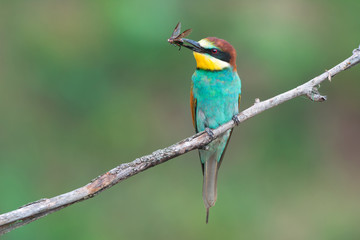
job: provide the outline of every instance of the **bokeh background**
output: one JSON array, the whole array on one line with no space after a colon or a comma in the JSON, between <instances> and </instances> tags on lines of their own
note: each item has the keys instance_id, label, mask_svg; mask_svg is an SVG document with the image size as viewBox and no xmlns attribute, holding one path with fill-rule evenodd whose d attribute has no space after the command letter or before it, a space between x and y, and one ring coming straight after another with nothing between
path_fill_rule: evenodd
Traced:
<instances>
[{"instance_id":1,"label":"bokeh background","mask_svg":"<svg viewBox=\"0 0 360 240\"><path fill-rule=\"evenodd\" d=\"M194 28L190 38L197 40L209 36L216 36L230 41L238 52L238 71L243 84L242 109L251 106L257 97L263 100L299 85L350 56L352 51L360 44L359 19L360 1L294 0L248 1L126 0L80 1L58 0L8 1L2 0L0 7L0 213L10 211L29 202L63 193L84 185L97 176L118 165L172 144L193 134L189 102L190 79L196 65L190 50L179 50L166 42L178 21L182 21L183 29ZM310 240L360 239L360 94L360 66L356 66L321 85L320 92L329 96L327 102L314 103L305 98L298 98L261 114L236 128L220 171L218 187L218 202L211 210L209 225L205 225L205 211L202 200L202 177L198 154L194 151L137 175L87 201L77 204L2 236L3 240L34 239L224 239Z\"/></svg>"}]
</instances>

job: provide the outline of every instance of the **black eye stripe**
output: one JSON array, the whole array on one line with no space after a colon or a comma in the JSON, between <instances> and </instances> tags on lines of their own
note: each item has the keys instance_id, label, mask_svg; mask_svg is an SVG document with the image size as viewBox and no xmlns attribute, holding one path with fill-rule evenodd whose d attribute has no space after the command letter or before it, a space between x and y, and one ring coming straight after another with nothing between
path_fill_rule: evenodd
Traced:
<instances>
[{"instance_id":1,"label":"black eye stripe","mask_svg":"<svg viewBox=\"0 0 360 240\"><path fill-rule=\"evenodd\" d=\"M230 54L226 52L220 51L222 50L217 49L217 51L215 54L212 50L214 49L208 49L204 50L210 55L218 59L229 63L231 58Z\"/></svg>"}]
</instances>

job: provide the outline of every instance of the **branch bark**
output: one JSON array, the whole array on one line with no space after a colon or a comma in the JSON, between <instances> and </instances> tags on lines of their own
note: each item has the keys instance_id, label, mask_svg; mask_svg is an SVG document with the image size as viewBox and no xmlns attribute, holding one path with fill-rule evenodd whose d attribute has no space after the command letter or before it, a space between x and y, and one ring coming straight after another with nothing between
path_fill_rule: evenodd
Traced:
<instances>
[{"instance_id":1,"label":"branch bark","mask_svg":"<svg viewBox=\"0 0 360 240\"><path fill-rule=\"evenodd\" d=\"M149 168L165 162L178 156L206 145L212 141L206 132L200 132L166 148L158 150L149 155L138 158L131 162L122 164L99 176L86 185L77 189L52 198L45 198L25 205L16 210L6 213L0 215L0 235L4 234L16 228L20 227L54 212L76 203L93 197L101 192L126 179ZM293 89L261 102L257 98L254 105L238 114L237 118L239 123L243 122L252 117L266 110L299 96L306 96L313 101L321 102L326 100L326 97L319 94L317 86L328 78L330 82L332 77L339 73L352 67L360 62L360 48L353 50L353 55L329 70L301 85ZM235 122L232 120L224 124L213 130L214 138L216 138L227 130L236 126Z\"/></svg>"}]
</instances>

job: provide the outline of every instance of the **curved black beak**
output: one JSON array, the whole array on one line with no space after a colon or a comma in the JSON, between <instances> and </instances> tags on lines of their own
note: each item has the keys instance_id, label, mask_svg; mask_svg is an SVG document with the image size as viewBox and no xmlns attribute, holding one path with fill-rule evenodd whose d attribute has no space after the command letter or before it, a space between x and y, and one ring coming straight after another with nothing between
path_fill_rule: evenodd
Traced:
<instances>
[{"instance_id":1,"label":"curved black beak","mask_svg":"<svg viewBox=\"0 0 360 240\"><path fill-rule=\"evenodd\" d=\"M191 50L196 52L203 53L205 52L205 49L202 47L201 47L199 43L195 41L190 39L182 38L182 39L184 43L183 45L182 43L182 46L187 48ZM188 45L184 44L186 43L190 45Z\"/></svg>"}]
</instances>

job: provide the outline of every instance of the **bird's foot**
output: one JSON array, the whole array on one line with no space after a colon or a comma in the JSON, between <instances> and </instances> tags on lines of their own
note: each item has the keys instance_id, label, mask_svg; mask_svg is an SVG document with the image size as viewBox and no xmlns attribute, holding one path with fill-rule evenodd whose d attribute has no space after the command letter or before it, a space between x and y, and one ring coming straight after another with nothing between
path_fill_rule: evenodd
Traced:
<instances>
[{"instance_id":1,"label":"bird's foot","mask_svg":"<svg viewBox=\"0 0 360 240\"><path fill-rule=\"evenodd\" d=\"M237 115L235 114L232 118L232 119L234 122L237 127L240 123L240 121Z\"/></svg>"},{"instance_id":2,"label":"bird's foot","mask_svg":"<svg viewBox=\"0 0 360 240\"><path fill-rule=\"evenodd\" d=\"M214 132L209 128L205 128L205 131L211 139L212 141L214 138Z\"/></svg>"},{"instance_id":3,"label":"bird's foot","mask_svg":"<svg viewBox=\"0 0 360 240\"><path fill-rule=\"evenodd\" d=\"M207 151L210 149L209 145L205 145L205 146L199 148L199 149Z\"/></svg>"}]
</instances>

